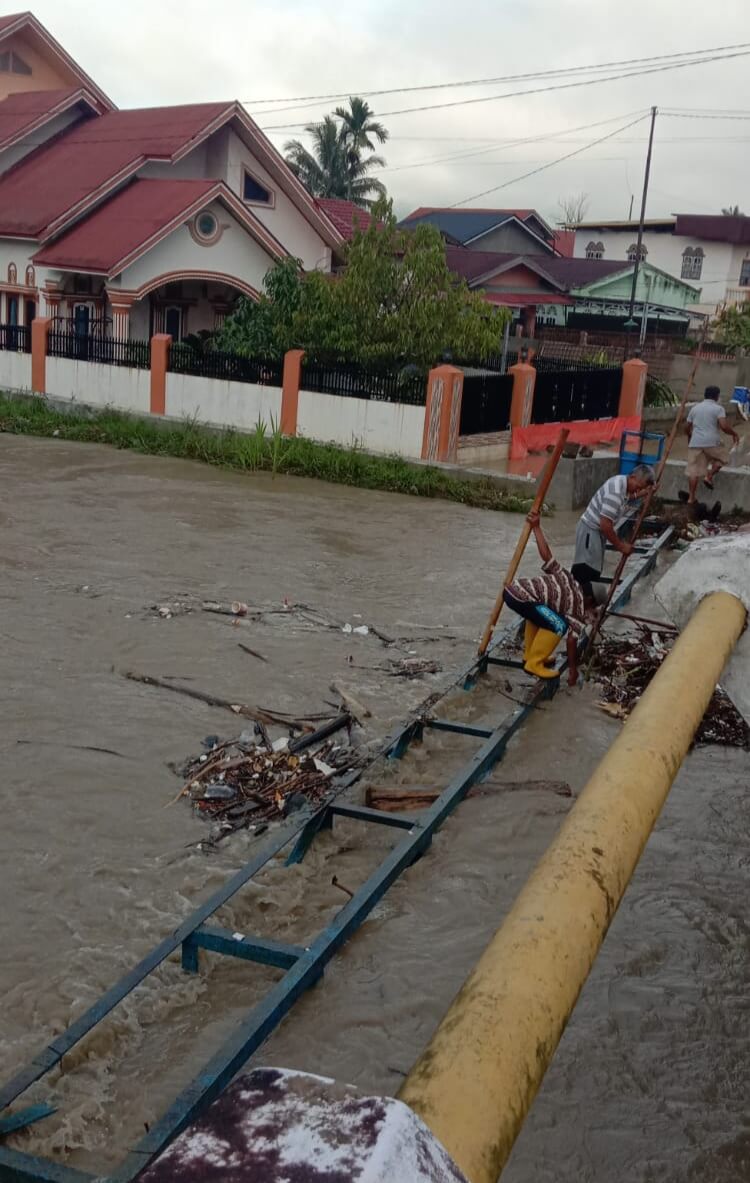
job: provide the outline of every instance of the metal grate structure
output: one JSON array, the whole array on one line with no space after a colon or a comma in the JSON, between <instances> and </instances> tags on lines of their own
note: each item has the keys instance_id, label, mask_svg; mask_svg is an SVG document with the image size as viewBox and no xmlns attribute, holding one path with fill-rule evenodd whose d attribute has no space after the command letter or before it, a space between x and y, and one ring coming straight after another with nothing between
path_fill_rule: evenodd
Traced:
<instances>
[{"instance_id":1,"label":"metal grate structure","mask_svg":"<svg viewBox=\"0 0 750 1183\"><path fill-rule=\"evenodd\" d=\"M7 324L0 326L0 350L29 353L31 349L31 327Z\"/></svg>"},{"instance_id":2,"label":"metal grate structure","mask_svg":"<svg viewBox=\"0 0 750 1183\"><path fill-rule=\"evenodd\" d=\"M417 366L409 365L384 369L343 361L306 359L303 364L301 386L305 390L364 399L423 406L426 402L426 377Z\"/></svg>"},{"instance_id":3,"label":"metal grate structure","mask_svg":"<svg viewBox=\"0 0 750 1183\"><path fill-rule=\"evenodd\" d=\"M461 436L489 433L501 432L509 429L513 384L513 375L489 370L464 370L464 377L459 432Z\"/></svg>"},{"instance_id":4,"label":"metal grate structure","mask_svg":"<svg viewBox=\"0 0 750 1183\"><path fill-rule=\"evenodd\" d=\"M531 422L535 424L609 418L617 416L622 378L622 367L580 370L542 370L537 373Z\"/></svg>"},{"instance_id":5,"label":"metal grate structure","mask_svg":"<svg viewBox=\"0 0 750 1183\"><path fill-rule=\"evenodd\" d=\"M173 372L215 379L281 387L283 380L283 361L248 357L236 353L213 350L198 350L185 343L173 343L169 350L168 369Z\"/></svg>"},{"instance_id":6,"label":"metal grate structure","mask_svg":"<svg viewBox=\"0 0 750 1183\"><path fill-rule=\"evenodd\" d=\"M81 334L74 331L50 331L48 338L48 356L141 369L150 368L151 346L150 340L141 341L90 334Z\"/></svg>"},{"instance_id":7,"label":"metal grate structure","mask_svg":"<svg viewBox=\"0 0 750 1183\"><path fill-rule=\"evenodd\" d=\"M524 701L491 726L477 726L434 716L435 708L402 724L385 742L378 755L397 760L429 729L471 737L479 742L476 752L448 783L431 806L419 814L386 813L341 801L341 796L363 772L360 768L339 779L326 802L316 809L302 809L281 825L258 849L258 853L68 1027L49 1042L0 1089L0 1182L7 1183L130 1183L220 1093L278 1025L304 991L322 977L323 970L402 873L428 848L436 831L470 791L502 758L510 739L542 701L556 693L557 681L540 680ZM43 1101L2 1115L31 1085L40 1080L156 968L179 949L185 972L197 972L200 949L280 968L285 974L247 1014L242 1023L115 1169L105 1176L93 1175L3 1146L1 1138L56 1112L52 1104ZM393 847L329 925L305 948L248 935L238 941L231 932L206 922L288 844L295 842L286 865L300 862L319 832L333 824L336 816L394 829L398 837ZM637 545L633 568L612 601L612 610L627 604L636 581L649 572L672 533L671 527L650 542ZM491 651L472 661L446 693L460 687L469 692L496 666L507 673L522 667L521 662L498 656L502 637Z\"/></svg>"}]
</instances>

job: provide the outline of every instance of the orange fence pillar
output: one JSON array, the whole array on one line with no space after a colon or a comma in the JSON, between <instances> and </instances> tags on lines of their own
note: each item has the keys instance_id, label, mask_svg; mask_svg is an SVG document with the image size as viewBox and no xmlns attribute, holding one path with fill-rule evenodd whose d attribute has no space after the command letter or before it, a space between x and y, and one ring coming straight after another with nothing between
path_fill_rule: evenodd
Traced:
<instances>
[{"instance_id":1,"label":"orange fence pillar","mask_svg":"<svg viewBox=\"0 0 750 1183\"><path fill-rule=\"evenodd\" d=\"M283 365L281 415L281 433L286 436L296 436L297 432L299 393L301 382L302 363L305 355L304 350L294 349L286 352Z\"/></svg>"},{"instance_id":2,"label":"orange fence pillar","mask_svg":"<svg viewBox=\"0 0 750 1183\"><path fill-rule=\"evenodd\" d=\"M155 334L151 340L151 370L150 393L150 413L162 415L166 413L166 378L168 366L169 352L172 339L170 334Z\"/></svg>"},{"instance_id":3,"label":"orange fence pillar","mask_svg":"<svg viewBox=\"0 0 750 1183\"><path fill-rule=\"evenodd\" d=\"M534 366L526 362L521 362L510 367L509 371L513 376L513 384L510 417L511 428L528 426L531 422L536 378L536 370Z\"/></svg>"},{"instance_id":4,"label":"orange fence pillar","mask_svg":"<svg viewBox=\"0 0 750 1183\"><path fill-rule=\"evenodd\" d=\"M618 413L618 417L642 417L645 393L646 379L648 369L647 364L637 357L624 362L622 370L622 380Z\"/></svg>"},{"instance_id":5,"label":"orange fence pillar","mask_svg":"<svg viewBox=\"0 0 750 1183\"><path fill-rule=\"evenodd\" d=\"M51 318L37 317L32 321L31 328L31 384L32 392L43 394L47 393L46 380L46 365L48 341L48 337L52 322Z\"/></svg>"},{"instance_id":6,"label":"orange fence pillar","mask_svg":"<svg viewBox=\"0 0 750 1183\"><path fill-rule=\"evenodd\" d=\"M428 374L422 453L422 459L443 462L455 462L457 454L464 376L462 370L450 365L442 365L432 369Z\"/></svg>"}]
</instances>

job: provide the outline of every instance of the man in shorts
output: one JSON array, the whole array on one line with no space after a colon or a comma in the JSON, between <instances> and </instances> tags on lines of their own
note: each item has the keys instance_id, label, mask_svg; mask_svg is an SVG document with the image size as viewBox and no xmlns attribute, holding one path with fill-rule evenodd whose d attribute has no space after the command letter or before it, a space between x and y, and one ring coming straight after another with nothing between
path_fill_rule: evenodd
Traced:
<instances>
[{"instance_id":1,"label":"man in shorts","mask_svg":"<svg viewBox=\"0 0 750 1183\"><path fill-rule=\"evenodd\" d=\"M703 401L694 405L688 414L686 427L688 436L688 460L686 470L689 488L688 504L695 504L699 482L701 478L708 489L713 490L713 478L726 463L726 456L721 447L721 432L731 437L737 445L739 438L727 419L723 408L718 401L720 394L719 387L711 385L705 388Z\"/></svg>"},{"instance_id":2,"label":"man in shorts","mask_svg":"<svg viewBox=\"0 0 750 1183\"><path fill-rule=\"evenodd\" d=\"M574 562L571 568L572 575L583 584L599 579L604 565L605 544L608 542L623 555L631 555L633 547L618 535L616 527L621 518L630 516L637 511L637 503L655 482L655 472L648 464L640 464L628 475L617 475L606 481L593 496L579 522L576 533Z\"/></svg>"},{"instance_id":3,"label":"man in shorts","mask_svg":"<svg viewBox=\"0 0 750 1183\"><path fill-rule=\"evenodd\" d=\"M526 672L544 679L560 676L552 663L552 655L563 636L567 635L568 683L573 687L578 679L577 660L578 644L587 625L593 621L596 606L591 585L582 585L553 556L541 526L539 514L533 511L526 517L532 527L542 565L542 574L535 577L517 577L505 587L503 595L505 604L525 620L524 649L524 668Z\"/></svg>"}]
</instances>

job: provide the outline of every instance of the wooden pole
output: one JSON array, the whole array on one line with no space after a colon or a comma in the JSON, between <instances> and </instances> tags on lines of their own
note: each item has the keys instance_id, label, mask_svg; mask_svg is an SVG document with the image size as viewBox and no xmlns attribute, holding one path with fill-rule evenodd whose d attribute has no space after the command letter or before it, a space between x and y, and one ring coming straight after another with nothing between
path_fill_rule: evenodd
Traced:
<instances>
[{"instance_id":1,"label":"wooden pole","mask_svg":"<svg viewBox=\"0 0 750 1183\"><path fill-rule=\"evenodd\" d=\"M657 470L655 484L649 488L636 522L632 537L633 543L637 540L643 522L648 514L653 498L659 486L692 390L700 359L699 354L706 335L707 328L704 323L701 339L697 348L688 381L671 430L666 442L664 452ZM583 659L591 656L594 644L619 584L628 556L623 554L620 558L612 580L609 586L606 601L595 622L583 653Z\"/></svg>"},{"instance_id":2,"label":"wooden pole","mask_svg":"<svg viewBox=\"0 0 750 1183\"><path fill-rule=\"evenodd\" d=\"M503 606L503 595L505 588L514 578L531 534L531 525L526 521L523 527L506 575L481 640L478 652L481 657L486 651ZM570 431L570 428L562 428L557 443L541 475L534 501L530 512L540 513L547 493L561 456Z\"/></svg>"}]
</instances>

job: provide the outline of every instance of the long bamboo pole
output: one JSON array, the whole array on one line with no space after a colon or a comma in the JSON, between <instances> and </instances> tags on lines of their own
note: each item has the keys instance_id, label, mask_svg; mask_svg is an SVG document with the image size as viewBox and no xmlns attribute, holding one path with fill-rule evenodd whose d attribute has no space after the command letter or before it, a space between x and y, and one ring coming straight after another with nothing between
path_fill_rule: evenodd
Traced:
<instances>
[{"instance_id":1,"label":"long bamboo pole","mask_svg":"<svg viewBox=\"0 0 750 1183\"><path fill-rule=\"evenodd\" d=\"M664 452L657 469L655 482L646 493L632 536L633 544L637 541L643 522L648 514L653 498L659 487L665 467L675 441L694 383L700 359L699 355L706 333L705 325L695 354L687 384L676 414L672 428L666 442ZM582 657L589 660L593 652L593 646L617 589L626 563L629 556L623 553L620 558L607 594L605 602L593 626Z\"/></svg>"},{"instance_id":2,"label":"long bamboo pole","mask_svg":"<svg viewBox=\"0 0 750 1183\"><path fill-rule=\"evenodd\" d=\"M505 588L514 578L531 534L531 525L525 522L509 566L481 640L478 651L480 656L485 653L503 607L503 595ZM557 443L542 473L532 507L530 512L540 513L547 493L569 434L570 428L562 428Z\"/></svg>"}]
</instances>

